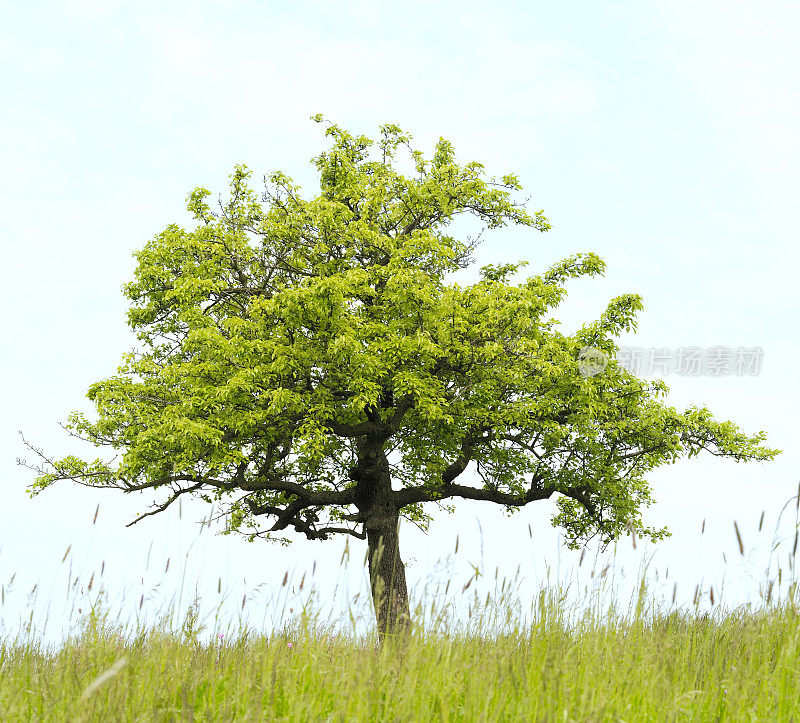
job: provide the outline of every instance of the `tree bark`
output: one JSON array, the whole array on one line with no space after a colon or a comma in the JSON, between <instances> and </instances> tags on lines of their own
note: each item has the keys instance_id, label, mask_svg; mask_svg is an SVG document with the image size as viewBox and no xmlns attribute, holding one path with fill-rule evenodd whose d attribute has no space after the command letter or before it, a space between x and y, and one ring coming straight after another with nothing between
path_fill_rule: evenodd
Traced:
<instances>
[{"instance_id":1,"label":"tree bark","mask_svg":"<svg viewBox=\"0 0 800 723\"><path fill-rule=\"evenodd\" d=\"M399 516L395 510L395 515L381 518L372 518L367 524L369 574L380 642L384 643L387 636L396 634L402 635L408 632L410 627L410 615L404 563L400 557L398 528Z\"/></svg>"},{"instance_id":2,"label":"tree bark","mask_svg":"<svg viewBox=\"0 0 800 723\"><path fill-rule=\"evenodd\" d=\"M382 448L384 440L366 437L358 439L358 462L350 471L350 477L356 481L356 505L363 520L368 542L368 563L371 589L380 642L385 643L387 636L408 633L411 622L404 564L399 554L399 510L393 498L388 460Z\"/></svg>"}]
</instances>

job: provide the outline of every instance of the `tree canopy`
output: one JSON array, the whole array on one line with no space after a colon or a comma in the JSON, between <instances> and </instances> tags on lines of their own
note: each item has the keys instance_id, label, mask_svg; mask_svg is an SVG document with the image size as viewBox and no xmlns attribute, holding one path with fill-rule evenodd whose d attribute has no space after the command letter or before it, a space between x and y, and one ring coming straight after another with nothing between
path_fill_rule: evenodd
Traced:
<instances>
[{"instance_id":1,"label":"tree canopy","mask_svg":"<svg viewBox=\"0 0 800 723\"><path fill-rule=\"evenodd\" d=\"M748 437L731 422L716 422L707 408L692 407L681 413L658 400L669 391L663 381L644 382L617 363L614 337L636 328L635 314L643 308L640 296L627 293L611 300L601 317L567 337L548 315L564 297L567 279L603 274L605 263L594 253L577 254L514 286L508 279L528 262L481 266L479 282L464 288L443 282L447 274L469 266L480 239L462 241L446 233L453 218L469 213L491 230L513 223L544 232L551 227L543 211L531 212L511 195L522 188L515 174L487 178L482 163L458 164L451 143L441 137L430 159L411 147L411 137L395 125L382 125L376 142L328 123L329 148L313 159L320 176L320 193L309 201L283 172L270 174L261 197L249 186L251 172L241 164L230 177L229 196L212 211L207 188L196 188L187 199L196 227L169 226L139 249L134 279L123 287L131 306L126 317L142 347L124 356L117 375L91 385L87 396L96 406L96 420L74 412L65 426L72 435L118 453L113 460L53 459L28 444L45 461L30 489L33 496L61 478L92 487L166 492L166 498L136 520L162 511L186 493L220 505L227 519L225 532L289 542L282 534L291 528L314 540L341 534L367 539L378 620L391 628L409 610L396 529L401 516L427 530L432 502L449 511L455 498L502 504L509 512L556 494L553 524L562 528L572 549L598 536L605 545L627 531L659 541L668 531L645 527L640 513L652 500L646 474L654 468L703 451L741 461L771 459L780 452L762 446L764 432ZM598 374L582 374L579 355L586 347L603 353L609 361ZM414 172L404 176L393 166L399 150L407 150ZM473 462L479 484L457 481Z\"/></svg>"}]
</instances>

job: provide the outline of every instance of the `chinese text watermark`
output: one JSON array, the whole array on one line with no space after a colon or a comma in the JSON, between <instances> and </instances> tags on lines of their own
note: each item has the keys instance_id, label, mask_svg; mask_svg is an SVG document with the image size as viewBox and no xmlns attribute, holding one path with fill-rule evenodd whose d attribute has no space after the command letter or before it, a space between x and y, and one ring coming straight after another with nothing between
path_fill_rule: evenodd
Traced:
<instances>
[{"instance_id":1,"label":"chinese text watermark","mask_svg":"<svg viewBox=\"0 0 800 723\"><path fill-rule=\"evenodd\" d=\"M654 374L666 375L672 373L684 376L754 376L758 374L763 360L763 349L759 347L736 347L716 346L707 348L688 346L672 350L668 348L620 347L616 358L620 366L635 374L649 375ZM585 377L594 376L602 372L607 366L609 359L607 353L593 347L583 347L578 356L580 374Z\"/></svg>"}]
</instances>

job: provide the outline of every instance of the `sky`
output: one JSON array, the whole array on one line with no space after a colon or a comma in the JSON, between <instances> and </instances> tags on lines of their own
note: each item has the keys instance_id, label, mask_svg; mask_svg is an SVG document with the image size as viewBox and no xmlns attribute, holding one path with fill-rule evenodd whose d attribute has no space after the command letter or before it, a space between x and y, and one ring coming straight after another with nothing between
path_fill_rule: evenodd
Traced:
<instances>
[{"instance_id":1,"label":"sky","mask_svg":"<svg viewBox=\"0 0 800 723\"><path fill-rule=\"evenodd\" d=\"M512 579L524 622L542 586L561 583L578 611L606 566L600 603L627 610L642 570L653 598L700 612L761 605L766 582L781 573L780 589L793 574L792 546L797 525L798 459L797 223L800 103L798 84L800 9L795 3L700 0L644 3L439 2L128 2L109 0L0 2L0 206L3 406L0 428L3 500L0 510L0 634L34 633L53 645L75 631L81 616L100 600L114 622L151 624L173 605L177 625L195 600L206 635L241 622L267 633L316 598L320 619L364 634L373 626L361 540L297 541L287 548L218 534L221 524L201 525L211 510L199 500L125 527L158 497L94 490L63 481L31 501L26 491L36 475L16 460L35 461L19 434L53 458L72 454L98 456L59 427L72 410L93 411L84 394L91 383L111 376L136 339L127 328L121 286L132 278L135 251L172 222L191 228L185 197L198 185L222 194L235 164L245 162L257 177L282 169L312 198L319 189L311 158L326 148L324 133L308 116L319 112L352 132L375 136L381 123L397 123L428 156L439 136L452 141L459 162L480 161L489 175L517 173L532 210L543 209L553 225L547 234L515 228L486 231L473 266L448 278L447 283L472 284L482 264L528 261L515 283L574 253L594 251L608 263L605 276L571 281L567 299L554 313L564 334L598 318L612 297L637 292L645 301L636 330L619 338L620 347L675 352L682 347L761 350L756 373L721 375L641 370L640 377L665 379L670 407L708 406L717 419L734 421L746 433L767 432L767 446L784 450L774 461L746 464L704 455L658 469L648 476L656 502L644 512L644 524L671 529L672 537L653 545L624 538L603 553L590 543L582 560L550 525L554 502L532 504L510 517L486 504L462 500L452 515L436 509L427 535L408 523L400 526L412 602L429 606L448 576L453 624L469 624L476 601ZM466 218L453 227L466 236L481 231L478 220Z\"/></svg>"}]
</instances>

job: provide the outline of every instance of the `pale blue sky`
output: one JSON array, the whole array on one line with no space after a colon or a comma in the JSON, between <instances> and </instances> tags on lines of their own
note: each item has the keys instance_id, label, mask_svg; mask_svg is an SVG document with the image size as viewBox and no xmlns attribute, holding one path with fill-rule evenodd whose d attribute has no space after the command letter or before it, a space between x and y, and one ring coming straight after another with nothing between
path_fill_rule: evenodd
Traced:
<instances>
[{"instance_id":1,"label":"pale blue sky","mask_svg":"<svg viewBox=\"0 0 800 723\"><path fill-rule=\"evenodd\" d=\"M630 584L644 553L668 597L677 578L679 603L690 602L696 582L719 591L724 576L723 604L757 603L780 507L796 492L800 476L797 450L797 221L800 106L798 87L800 9L792 2L547 3L199 2L37 2L0 2L0 153L3 262L0 283L6 325L2 351L5 402L0 431L4 504L0 510L0 576L5 598L0 617L8 632L34 608L37 621L48 611L47 637L57 640L93 571L108 591L113 618L130 619L142 593L161 583L141 608L150 617L179 587L186 559L186 588L198 583L204 612L215 610L219 577L229 597L221 616L235 620L244 594L278 588L287 567L299 576L317 560L315 584L325 611L334 588L367 592L362 549L356 540L349 569L339 569L344 540L282 548L196 532L207 506L199 502L124 529L154 498L95 491L63 483L30 502L24 490L33 475L14 463L27 455L16 431L54 455L93 451L76 444L57 425L74 409L91 410L83 394L91 383L114 373L122 353L135 342L123 323L126 307L119 288L133 273L132 253L169 223L190 224L183 201L195 185L222 192L235 162L246 162L258 176L277 168L291 175L310 196L318 187L309 159L325 147L324 135L307 116L319 112L355 132L374 135L380 123L395 122L428 154L439 135L453 141L459 161L483 161L489 174L517 173L534 210L543 208L554 226L547 235L513 228L485 233L474 267L451 280L470 283L483 263L529 260L519 279L577 251L595 251L608 262L606 277L572 282L568 299L555 313L566 333L598 317L611 297L634 291L645 299L637 333L624 336L623 345L650 347L762 347L762 367L757 377L666 376L672 406L701 404L750 433L766 430L768 446L785 450L775 462L743 465L707 455L658 470L650 478L657 503L644 514L647 524L670 526L674 537L654 547L622 542L616 560ZM483 565L482 597L494 587L494 574L526 577L519 593L526 610L549 565L567 581L580 555L559 550L558 534L549 529L550 501L530 506L511 518L486 505L462 502L454 516L438 513L427 536L405 525L402 546L415 598L461 536L451 592L462 589L475 564ZM248 603L251 625L261 626L265 596ZM785 514L781 535L794 538L794 504ZM739 557L732 521L738 520L747 550ZM792 538L775 552L785 573ZM481 227L469 220L456 228L474 235ZM69 596L68 564L80 583ZM763 533L756 535L761 510L766 510ZM38 598L26 597L38 581Z\"/></svg>"}]
</instances>

